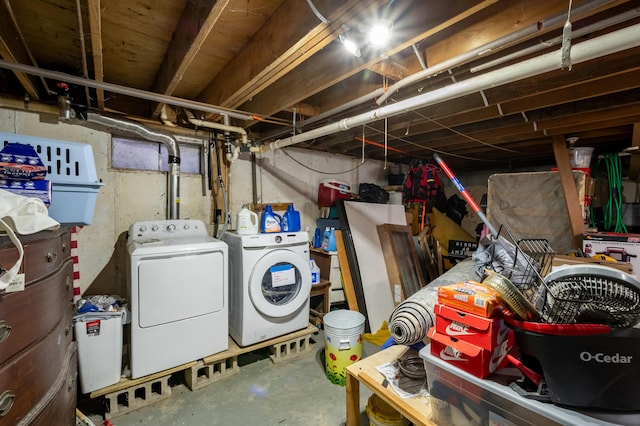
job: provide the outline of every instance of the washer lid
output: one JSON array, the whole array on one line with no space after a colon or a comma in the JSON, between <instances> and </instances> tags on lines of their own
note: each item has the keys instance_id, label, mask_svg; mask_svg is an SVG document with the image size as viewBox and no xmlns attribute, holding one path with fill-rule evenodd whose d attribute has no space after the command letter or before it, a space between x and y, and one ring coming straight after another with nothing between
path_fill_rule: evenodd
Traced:
<instances>
[{"instance_id":1,"label":"washer lid","mask_svg":"<svg viewBox=\"0 0 640 426\"><path fill-rule=\"evenodd\" d=\"M130 255L134 256L162 254L170 254L175 253L186 254L190 252L199 252L205 250L227 249L227 244L217 239L205 235L200 237L189 237L173 239L162 239L150 237L146 240L130 241L127 245L128 250Z\"/></svg>"},{"instance_id":2,"label":"washer lid","mask_svg":"<svg viewBox=\"0 0 640 426\"><path fill-rule=\"evenodd\" d=\"M294 313L309 300L311 285L311 273L308 259L303 258L295 252L290 250L275 250L269 252L258 261L253 268L248 283L249 296L254 306L261 314L273 317L283 317Z\"/></svg>"}]
</instances>

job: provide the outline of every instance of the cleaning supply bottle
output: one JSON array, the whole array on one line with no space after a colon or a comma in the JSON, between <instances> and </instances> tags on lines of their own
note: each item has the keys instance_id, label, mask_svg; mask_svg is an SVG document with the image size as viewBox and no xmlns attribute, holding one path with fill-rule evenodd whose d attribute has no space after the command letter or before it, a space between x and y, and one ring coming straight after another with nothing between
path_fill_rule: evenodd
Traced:
<instances>
[{"instance_id":1,"label":"cleaning supply bottle","mask_svg":"<svg viewBox=\"0 0 640 426\"><path fill-rule=\"evenodd\" d=\"M237 215L237 233L241 235L246 235L257 234L259 231L259 224L258 215L254 212L248 209L248 205L244 204L242 208Z\"/></svg>"},{"instance_id":2,"label":"cleaning supply bottle","mask_svg":"<svg viewBox=\"0 0 640 426\"><path fill-rule=\"evenodd\" d=\"M301 230L300 217L300 213L294 209L293 204L289 204L287 210L282 217L282 232L297 232Z\"/></svg>"},{"instance_id":3,"label":"cleaning supply bottle","mask_svg":"<svg viewBox=\"0 0 640 426\"><path fill-rule=\"evenodd\" d=\"M318 284L320 281L320 269L319 267L313 258L310 259L311 279L311 283L314 284Z\"/></svg>"},{"instance_id":4,"label":"cleaning supply bottle","mask_svg":"<svg viewBox=\"0 0 640 426\"><path fill-rule=\"evenodd\" d=\"M320 227L316 227L313 240L313 247L316 248L320 248L322 244L323 236L323 235L322 231Z\"/></svg>"},{"instance_id":5,"label":"cleaning supply bottle","mask_svg":"<svg viewBox=\"0 0 640 426\"><path fill-rule=\"evenodd\" d=\"M271 205L266 205L264 210L262 214L261 227L261 233L276 233L281 232L281 227L282 217L273 211Z\"/></svg>"},{"instance_id":6,"label":"cleaning supply bottle","mask_svg":"<svg viewBox=\"0 0 640 426\"><path fill-rule=\"evenodd\" d=\"M331 228L327 227L324 233L321 249L329 252L337 250L336 245L335 232L335 228Z\"/></svg>"}]
</instances>

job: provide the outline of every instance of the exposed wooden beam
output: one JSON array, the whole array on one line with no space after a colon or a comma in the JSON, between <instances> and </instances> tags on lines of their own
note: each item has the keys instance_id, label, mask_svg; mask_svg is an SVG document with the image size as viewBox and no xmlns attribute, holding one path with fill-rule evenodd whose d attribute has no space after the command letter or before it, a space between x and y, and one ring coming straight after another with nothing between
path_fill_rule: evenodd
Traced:
<instances>
[{"instance_id":1,"label":"exposed wooden beam","mask_svg":"<svg viewBox=\"0 0 640 426\"><path fill-rule=\"evenodd\" d=\"M11 62L37 66L31 59L31 57L23 41L22 35L16 25L9 1L5 0L0 3L0 56L6 60ZM19 71L14 71L14 74L29 96L33 99L39 99L39 95L35 78Z\"/></svg>"},{"instance_id":2,"label":"exposed wooden beam","mask_svg":"<svg viewBox=\"0 0 640 426\"><path fill-rule=\"evenodd\" d=\"M469 17L496 2L496 0L482 2L474 7L468 8L467 2L441 2L437 8L431 3L419 1L411 3L413 10L407 17L406 30L404 35L406 39L400 42L382 55L363 61L345 55L342 49L328 48L314 55L306 61L298 65L295 71L285 78L276 81L265 90L254 96L249 103L243 104L242 108L267 115L271 115L289 105L295 104L332 86L368 68L381 61L383 57L389 57L409 47L417 41L426 39ZM292 92L292 87L297 89Z\"/></svg>"},{"instance_id":3,"label":"exposed wooden beam","mask_svg":"<svg viewBox=\"0 0 640 426\"><path fill-rule=\"evenodd\" d=\"M87 0L88 4L89 27L91 38L94 80L98 82L104 82L104 67L103 54L102 35L101 0ZM100 110L104 110L105 105L104 90L102 89L96 89L97 105Z\"/></svg>"},{"instance_id":4,"label":"exposed wooden beam","mask_svg":"<svg viewBox=\"0 0 640 426\"><path fill-rule=\"evenodd\" d=\"M173 94L194 59L200 52L201 47L225 11L237 4L231 0L189 0L186 5L158 73L152 87L152 91L169 95ZM156 116L160 113L161 105L156 105L153 115Z\"/></svg>"},{"instance_id":5,"label":"exposed wooden beam","mask_svg":"<svg viewBox=\"0 0 640 426\"><path fill-rule=\"evenodd\" d=\"M633 180L637 180L640 175L640 156L636 155L632 155L630 161L629 175L629 179ZM637 148L635 149L640 149L640 122L636 122L633 126L633 131L632 135L631 146Z\"/></svg>"},{"instance_id":6,"label":"exposed wooden beam","mask_svg":"<svg viewBox=\"0 0 640 426\"><path fill-rule=\"evenodd\" d=\"M285 2L253 37L253 42L247 45L199 96L199 100L232 108L242 104L319 52L336 38L343 30L342 25L349 22L365 11L383 5L385 1L362 2L357 0L349 0L345 3L341 1L332 1L334 11L327 16L329 24L321 23L309 7L295 7L289 2ZM298 102L290 102L277 110L281 110Z\"/></svg>"}]
</instances>

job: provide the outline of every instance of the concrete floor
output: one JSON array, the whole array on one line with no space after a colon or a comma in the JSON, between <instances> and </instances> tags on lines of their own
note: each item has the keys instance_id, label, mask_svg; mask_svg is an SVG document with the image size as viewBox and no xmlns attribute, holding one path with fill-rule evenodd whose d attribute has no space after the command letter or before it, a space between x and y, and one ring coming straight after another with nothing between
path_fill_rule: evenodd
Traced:
<instances>
[{"instance_id":1,"label":"concrete floor","mask_svg":"<svg viewBox=\"0 0 640 426\"><path fill-rule=\"evenodd\" d=\"M346 403L345 388L331 383L325 376L324 341L323 330L312 336L312 350L291 360L275 364L270 360L266 349L239 356L240 372L196 391L192 391L183 383L182 374L174 374L170 382L172 394L168 399L147 407L110 419L113 426L151 425L158 426L188 425L235 426L259 425L264 426L338 426L346 424ZM78 408L98 426L104 422L104 397L92 399L79 395ZM361 426L370 425L365 409L371 392L366 386L360 385ZM363 345L363 358L378 351L379 347L366 341Z\"/></svg>"}]
</instances>

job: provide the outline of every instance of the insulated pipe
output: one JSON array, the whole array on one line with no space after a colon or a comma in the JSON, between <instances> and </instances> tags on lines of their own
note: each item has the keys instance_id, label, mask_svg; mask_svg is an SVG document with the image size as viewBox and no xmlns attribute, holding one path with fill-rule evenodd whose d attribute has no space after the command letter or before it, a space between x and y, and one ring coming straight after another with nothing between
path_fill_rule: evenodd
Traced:
<instances>
[{"instance_id":1,"label":"insulated pipe","mask_svg":"<svg viewBox=\"0 0 640 426\"><path fill-rule=\"evenodd\" d=\"M526 56L544 49L547 49L562 42L562 35L548 40L540 42L527 48L521 49L511 54L502 56L493 60L471 68L469 72L474 73L485 70L521 57ZM607 19L602 20L590 25L572 31L572 38L580 37L621 23L637 17L640 13L640 7L638 7Z\"/></svg>"},{"instance_id":2,"label":"insulated pipe","mask_svg":"<svg viewBox=\"0 0 640 426\"><path fill-rule=\"evenodd\" d=\"M252 152L263 152L296 144L305 141L321 137L362 125L387 117L399 115L407 112L495 87L562 68L560 51L558 50L540 56L475 77L426 93L358 115L284 139L280 139L258 148L252 148ZM571 53L571 60L573 64L584 62L621 51L640 46L640 23L572 46Z\"/></svg>"},{"instance_id":3,"label":"insulated pipe","mask_svg":"<svg viewBox=\"0 0 640 426\"><path fill-rule=\"evenodd\" d=\"M200 127L215 129L227 132L240 133L242 145L248 145L248 138L246 130L244 128L225 124L216 123L204 120L196 119L191 111L185 109L185 113L189 122L194 125ZM227 160L232 164L238 157L240 148L236 145L231 152L226 154ZM225 116L225 121L228 121L228 116Z\"/></svg>"},{"instance_id":4,"label":"insulated pipe","mask_svg":"<svg viewBox=\"0 0 640 426\"><path fill-rule=\"evenodd\" d=\"M511 43L536 33L543 27L552 27L562 22L566 19L566 12L539 23L535 23L515 32L457 56L416 73L404 79L399 81L389 88L376 102L379 106L398 90L406 86L460 65L498 48L502 48ZM610 2L613 0L597 0L590 3L586 3L574 9L572 13L576 15Z\"/></svg>"},{"instance_id":5,"label":"insulated pipe","mask_svg":"<svg viewBox=\"0 0 640 426\"><path fill-rule=\"evenodd\" d=\"M104 82L100 82L60 72L47 70L40 68L27 65L10 62L0 59L0 68L4 68L19 71L33 75L54 79L55 80L108 91L157 102L185 108L190 108L209 113L230 115L228 116L242 120L259 120L263 118L248 113L231 110L221 107L214 106L204 103L142 90Z\"/></svg>"},{"instance_id":6,"label":"insulated pipe","mask_svg":"<svg viewBox=\"0 0 640 426\"><path fill-rule=\"evenodd\" d=\"M313 117L298 123L298 130L321 120L332 116L346 110L376 98L384 93L384 88L381 87L369 93L333 108ZM267 134L263 137L255 141L258 144L266 140L283 135L290 132L290 129L284 128L286 129L278 129L276 132Z\"/></svg>"},{"instance_id":7,"label":"insulated pipe","mask_svg":"<svg viewBox=\"0 0 640 426\"><path fill-rule=\"evenodd\" d=\"M169 177L168 188L168 219L179 219L179 185L180 163L179 147L174 137L166 133L159 131L150 129L145 126L135 122L105 115L88 112L86 121L100 125L110 129L115 129L135 134L147 140L163 143L168 148Z\"/></svg>"}]
</instances>

